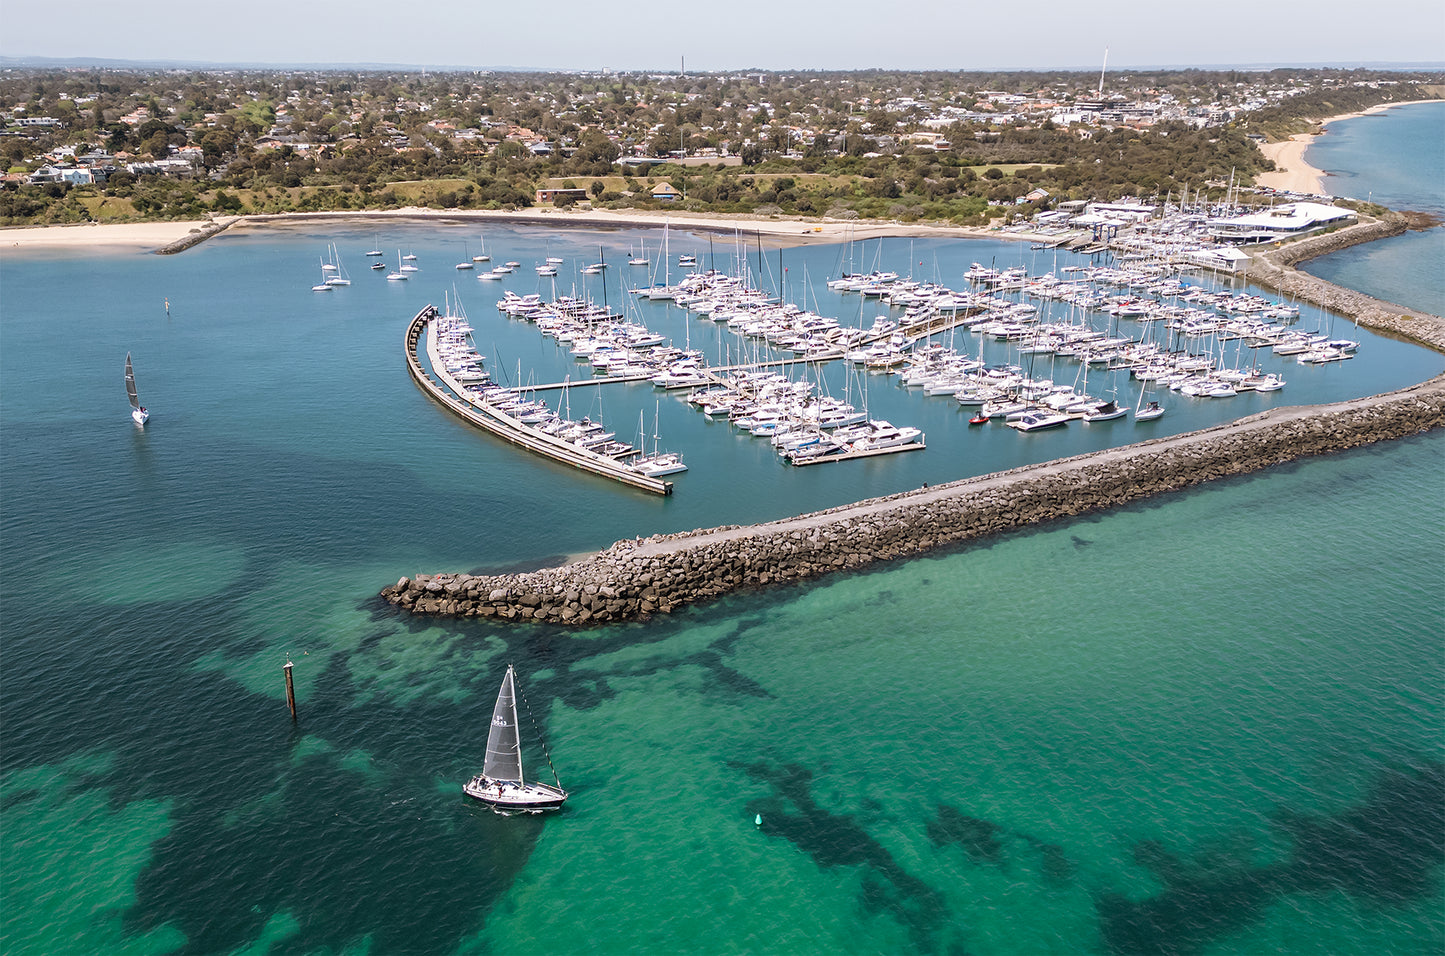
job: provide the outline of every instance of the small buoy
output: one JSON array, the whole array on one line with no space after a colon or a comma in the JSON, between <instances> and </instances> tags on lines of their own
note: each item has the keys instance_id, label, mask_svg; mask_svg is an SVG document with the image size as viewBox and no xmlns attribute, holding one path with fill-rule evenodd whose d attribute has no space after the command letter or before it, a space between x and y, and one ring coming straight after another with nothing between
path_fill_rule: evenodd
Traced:
<instances>
[{"instance_id":1,"label":"small buoy","mask_svg":"<svg viewBox=\"0 0 1445 956\"><path fill-rule=\"evenodd\" d=\"M762 822L761 814L755 815L755 826L761 826Z\"/></svg>"}]
</instances>

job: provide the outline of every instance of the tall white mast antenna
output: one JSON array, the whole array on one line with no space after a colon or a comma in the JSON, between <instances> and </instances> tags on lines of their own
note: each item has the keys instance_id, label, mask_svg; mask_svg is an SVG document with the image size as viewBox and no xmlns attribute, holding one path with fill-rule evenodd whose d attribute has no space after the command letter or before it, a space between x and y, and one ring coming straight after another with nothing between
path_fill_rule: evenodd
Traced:
<instances>
[{"instance_id":1,"label":"tall white mast antenna","mask_svg":"<svg viewBox=\"0 0 1445 956\"><path fill-rule=\"evenodd\" d=\"M1098 89L1098 95L1102 96L1102 91L1104 82L1104 78L1107 65L1108 49L1106 46L1103 63L1101 67L1101 71Z\"/></svg>"}]
</instances>

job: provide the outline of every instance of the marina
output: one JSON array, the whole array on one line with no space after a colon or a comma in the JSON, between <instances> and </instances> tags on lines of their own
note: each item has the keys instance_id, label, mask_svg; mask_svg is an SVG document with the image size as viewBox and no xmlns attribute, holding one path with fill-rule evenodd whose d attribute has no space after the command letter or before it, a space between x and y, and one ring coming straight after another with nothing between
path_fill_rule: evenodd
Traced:
<instances>
[{"instance_id":1,"label":"marina","mask_svg":"<svg viewBox=\"0 0 1445 956\"><path fill-rule=\"evenodd\" d=\"M535 330L584 367L557 380L535 383L536 370L516 369L516 380L503 384L484 366L471 324L456 345L466 372L451 372L431 350L429 363L451 401L482 411L479 421L504 420L501 431L525 438L519 445L637 487L670 493L632 480L661 474L636 445L617 438L595 409L578 422L569 415L570 396L611 384L679 393L708 420L725 419L742 433L769 440L781 460L794 466L853 460L926 449L923 429L870 416L868 379L888 379L895 389L956 403L973 426L998 421L1016 433L1058 432L1077 422L1096 430L1121 418L1152 425L1181 403L1279 393L1288 382L1281 359L1294 365L1321 366L1352 361L1360 352L1360 338L1332 334L1332 323L1301 327L1301 306L1214 280L1169 254L1144 255L1138 243L1114 262L1053 257L1051 271L971 264L957 285L919 280L879 268L826 280L834 309L804 308L787 301L794 291L801 302L818 295L811 285L769 293L760 288L741 241L731 257L737 273L695 266L675 283L623 288L621 313L606 307L589 281L606 283L595 261L577 259L578 294L560 294L552 277L549 295L501 288L496 311ZM659 307L682 318L684 344L650 328L644 317ZM512 405L536 417L531 422L507 419L502 407ZM1004 351L1003 361L985 359L989 343ZM547 255L548 266L565 267L565 257ZM555 407L541 403L542 394L559 396ZM857 302L853 324L841 317Z\"/></svg>"}]
</instances>

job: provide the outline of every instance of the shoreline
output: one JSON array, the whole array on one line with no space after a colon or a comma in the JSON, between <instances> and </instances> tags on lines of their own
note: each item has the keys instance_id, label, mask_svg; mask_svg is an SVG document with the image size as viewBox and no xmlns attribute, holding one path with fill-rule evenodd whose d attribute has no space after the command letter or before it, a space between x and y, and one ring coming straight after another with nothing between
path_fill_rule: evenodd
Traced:
<instances>
[{"instance_id":1,"label":"shoreline","mask_svg":"<svg viewBox=\"0 0 1445 956\"><path fill-rule=\"evenodd\" d=\"M88 253L101 250L150 252L186 241L215 225L218 220L186 220L131 223L87 223L0 227L0 252L8 253L44 250L62 250Z\"/></svg>"},{"instance_id":2,"label":"shoreline","mask_svg":"<svg viewBox=\"0 0 1445 956\"><path fill-rule=\"evenodd\" d=\"M684 230L722 235L754 234L771 248L893 237L972 238L1027 242L1041 237L1030 229L1014 230L872 220L848 220L765 217L743 214L680 213L667 210L559 210L548 207L517 210L439 210L422 207L406 207L394 210L275 213L181 221L104 224L97 223L0 227L0 249L9 252L70 250L88 252L107 249L155 252L177 251L222 232L314 223L362 223L392 220L464 224L493 222L524 225L595 229L660 228L665 224Z\"/></svg>"},{"instance_id":3,"label":"shoreline","mask_svg":"<svg viewBox=\"0 0 1445 956\"><path fill-rule=\"evenodd\" d=\"M1317 121L1317 132L1292 134L1287 140L1259 145L1259 149L1265 157L1274 161L1277 167L1276 171L1258 174L1254 181L1256 186L1300 194L1334 197L1326 183L1329 173L1308 163L1304 155L1317 138L1327 133L1331 124L1381 113L1396 107L1443 102L1437 99L1425 99L1378 104L1363 110L1331 116Z\"/></svg>"},{"instance_id":4,"label":"shoreline","mask_svg":"<svg viewBox=\"0 0 1445 956\"><path fill-rule=\"evenodd\" d=\"M311 222L363 222L392 219L457 223L494 222L523 225L607 230L629 228L660 228L665 224L674 229L731 236L735 233L755 235L771 248L834 243L851 239L866 240L882 237L921 237L995 239L1022 241L1038 239L1038 234L1030 230L1013 230L873 220L841 220L822 218L759 216L750 214L688 213L660 210L557 209L545 206L514 210L438 210L425 207L406 207L394 210L261 214L239 217L230 228L242 230L269 225Z\"/></svg>"}]
</instances>

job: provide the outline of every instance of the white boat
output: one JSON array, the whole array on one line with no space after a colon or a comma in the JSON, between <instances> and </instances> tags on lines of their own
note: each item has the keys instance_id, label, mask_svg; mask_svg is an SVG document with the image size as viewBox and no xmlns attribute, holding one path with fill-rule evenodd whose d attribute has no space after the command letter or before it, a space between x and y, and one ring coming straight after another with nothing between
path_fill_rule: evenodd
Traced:
<instances>
[{"instance_id":1,"label":"white boat","mask_svg":"<svg viewBox=\"0 0 1445 956\"><path fill-rule=\"evenodd\" d=\"M1136 422L1143 421L1150 421L1155 420L1163 416L1164 410L1157 401L1150 401L1147 405L1135 411L1135 418Z\"/></svg>"},{"instance_id":2,"label":"white boat","mask_svg":"<svg viewBox=\"0 0 1445 956\"><path fill-rule=\"evenodd\" d=\"M679 454L668 452L635 460L632 465L640 472L649 477L658 477L681 472L688 470L688 466L683 463Z\"/></svg>"},{"instance_id":3,"label":"white boat","mask_svg":"<svg viewBox=\"0 0 1445 956\"><path fill-rule=\"evenodd\" d=\"M404 260L411 261L416 260L417 256L413 253L407 253L403 258Z\"/></svg>"},{"instance_id":4,"label":"white boat","mask_svg":"<svg viewBox=\"0 0 1445 956\"><path fill-rule=\"evenodd\" d=\"M1022 432L1028 432L1066 425L1071 416L1058 412L1046 411L1036 411L1021 415L1017 420L1009 421L1005 424Z\"/></svg>"},{"instance_id":5,"label":"white boat","mask_svg":"<svg viewBox=\"0 0 1445 956\"><path fill-rule=\"evenodd\" d=\"M134 377L130 353L127 353L125 368L125 382L129 401L132 408L131 416L136 425L144 427L150 415L146 408L140 405Z\"/></svg>"},{"instance_id":6,"label":"white boat","mask_svg":"<svg viewBox=\"0 0 1445 956\"><path fill-rule=\"evenodd\" d=\"M877 420L869 423L869 433L851 442L851 450L856 452L873 451L910 444L921 440L922 434L920 429L910 426L897 427L886 421Z\"/></svg>"},{"instance_id":7,"label":"white boat","mask_svg":"<svg viewBox=\"0 0 1445 956\"><path fill-rule=\"evenodd\" d=\"M402 271L406 268L402 264L400 253L398 249L398 257L399 267L398 271L392 272L387 275L387 279L391 281L404 281L410 279L406 271ZM415 271L415 266L410 268Z\"/></svg>"},{"instance_id":8,"label":"white boat","mask_svg":"<svg viewBox=\"0 0 1445 956\"><path fill-rule=\"evenodd\" d=\"M1113 399L1100 404L1092 406L1090 410L1085 411L1082 417L1085 422L1099 422L1112 420L1124 417L1129 413L1127 407L1121 407Z\"/></svg>"},{"instance_id":9,"label":"white boat","mask_svg":"<svg viewBox=\"0 0 1445 956\"><path fill-rule=\"evenodd\" d=\"M349 286L351 281L344 267L341 263L338 250L333 243L331 248L332 258L329 264L332 274L324 280L327 286ZM323 271L327 271L326 265L323 265Z\"/></svg>"},{"instance_id":10,"label":"white boat","mask_svg":"<svg viewBox=\"0 0 1445 956\"><path fill-rule=\"evenodd\" d=\"M485 253L484 240L479 240L480 245L482 250L479 254L472 256L472 261L481 263L490 262L490 256Z\"/></svg>"},{"instance_id":11,"label":"white boat","mask_svg":"<svg viewBox=\"0 0 1445 956\"><path fill-rule=\"evenodd\" d=\"M643 417L639 412L639 440L638 445L643 454L630 463L631 467L649 477L658 477L687 471L688 467L682 460L681 453L669 452L661 452L659 447L660 439L659 429L660 407L659 401L654 420L653 447L651 455L646 453L645 435L643 435Z\"/></svg>"},{"instance_id":12,"label":"white boat","mask_svg":"<svg viewBox=\"0 0 1445 956\"><path fill-rule=\"evenodd\" d=\"M464 793L489 805L499 812L515 812L536 813L560 808L569 795L557 781L557 786L525 781L522 765L515 685L514 668L508 664L495 705L491 720L482 773L474 777L463 786Z\"/></svg>"}]
</instances>

